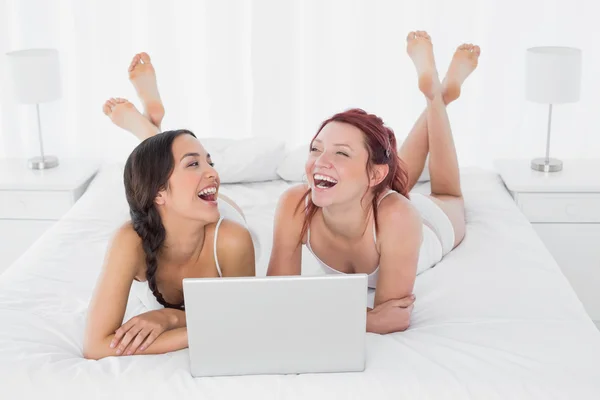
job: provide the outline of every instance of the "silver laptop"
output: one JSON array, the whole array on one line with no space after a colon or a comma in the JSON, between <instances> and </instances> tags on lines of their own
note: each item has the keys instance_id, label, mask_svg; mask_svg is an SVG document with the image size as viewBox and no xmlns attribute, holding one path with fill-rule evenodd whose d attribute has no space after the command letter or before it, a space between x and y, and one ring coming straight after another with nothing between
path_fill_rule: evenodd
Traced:
<instances>
[{"instance_id":1,"label":"silver laptop","mask_svg":"<svg viewBox=\"0 0 600 400\"><path fill-rule=\"evenodd\" d=\"M367 287L367 274L349 274L312 277L302 276L183 279L191 373L195 377L261 374L288 374L334 372L356 372L365 370Z\"/></svg>"}]
</instances>

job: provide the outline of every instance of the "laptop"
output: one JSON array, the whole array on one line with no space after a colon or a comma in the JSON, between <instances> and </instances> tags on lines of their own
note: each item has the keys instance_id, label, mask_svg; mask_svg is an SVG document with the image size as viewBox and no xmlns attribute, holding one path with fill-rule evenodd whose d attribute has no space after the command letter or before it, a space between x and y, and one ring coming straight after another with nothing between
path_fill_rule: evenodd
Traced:
<instances>
[{"instance_id":1,"label":"laptop","mask_svg":"<svg viewBox=\"0 0 600 400\"><path fill-rule=\"evenodd\" d=\"M349 274L345 275L261 277L187 278L183 282L191 372L196 377L271 374L291 374L337 372L359 372L365 369L367 289L367 274Z\"/></svg>"}]
</instances>

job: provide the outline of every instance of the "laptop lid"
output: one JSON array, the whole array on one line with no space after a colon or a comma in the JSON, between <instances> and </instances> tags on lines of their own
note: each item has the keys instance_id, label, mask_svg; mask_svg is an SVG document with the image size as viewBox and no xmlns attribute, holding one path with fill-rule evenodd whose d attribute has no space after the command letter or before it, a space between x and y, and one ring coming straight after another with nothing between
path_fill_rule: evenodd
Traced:
<instances>
[{"instance_id":1,"label":"laptop lid","mask_svg":"<svg viewBox=\"0 0 600 400\"><path fill-rule=\"evenodd\" d=\"M363 371L365 367L366 312L367 304L367 274L350 274L350 275L258 277L183 279L183 284L192 376L213 376L259 374L278 374Z\"/></svg>"}]
</instances>

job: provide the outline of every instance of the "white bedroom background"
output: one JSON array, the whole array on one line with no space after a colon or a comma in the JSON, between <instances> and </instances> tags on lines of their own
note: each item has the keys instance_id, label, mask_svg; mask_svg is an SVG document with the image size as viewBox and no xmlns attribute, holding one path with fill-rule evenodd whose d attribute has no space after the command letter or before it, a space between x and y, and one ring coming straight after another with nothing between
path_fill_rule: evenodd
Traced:
<instances>
[{"instance_id":1,"label":"white bedroom background","mask_svg":"<svg viewBox=\"0 0 600 400\"><path fill-rule=\"evenodd\" d=\"M357 106L382 116L401 139L407 134L425 103L417 88L415 71L405 51L405 37L409 30L427 30L433 39L438 69L443 77L455 48L462 42L475 43L483 48L478 70L468 79L461 98L448 109L462 165L491 166L493 157L536 157L545 153L547 107L524 101L525 48L540 45L578 46L583 52L582 91L579 103L555 106L553 117L552 155L560 158L593 157L600 153L599 81L600 57L597 40L600 34L593 1L584 0L439 1L297 0L158 1L130 0L86 1L0 0L0 52L36 47L55 47L61 52L63 99L41 106L46 151L61 157L80 155L123 160L136 143L132 136L116 127L101 112L102 103L109 97L125 97L140 105L127 78L127 67L134 53L146 50L152 57L166 111L163 129L189 128L202 137L245 138L259 136L285 140L291 147L307 142L323 119L338 111ZM0 157L37 155L38 149L34 107L2 103L0 107Z\"/></svg>"}]
</instances>

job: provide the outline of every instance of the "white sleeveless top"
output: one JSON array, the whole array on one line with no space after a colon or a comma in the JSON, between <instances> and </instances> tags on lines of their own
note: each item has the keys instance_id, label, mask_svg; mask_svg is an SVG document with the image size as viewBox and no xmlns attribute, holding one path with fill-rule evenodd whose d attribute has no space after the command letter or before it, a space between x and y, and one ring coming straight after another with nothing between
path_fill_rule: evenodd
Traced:
<instances>
[{"instance_id":1,"label":"white sleeveless top","mask_svg":"<svg viewBox=\"0 0 600 400\"><path fill-rule=\"evenodd\" d=\"M451 251L454 245L454 229L450 220L440 207L428 196L420 193L410 193L410 199L411 203L419 212L423 220L428 223L423 225L423 236L421 246L419 250L419 258L417 268L417 275L436 265L445 255ZM307 231L307 241L306 246L309 251L321 266L324 272L330 274L342 274L344 273L329 266L325 263L315 254L310 245L310 224ZM368 275L368 287L374 289L377 287L378 274L380 266L378 265L373 272ZM378 204L388 195L396 192L390 189L379 199ZM373 234L375 245L377 242L377 237L375 227L373 223ZM306 200L308 203L308 196Z\"/></svg>"},{"instance_id":2,"label":"white sleeveless top","mask_svg":"<svg viewBox=\"0 0 600 400\"><path fill-rule=\"evenodd\" d=\"M343 274L343 272L337 270L329 266L325 263L315 254L310 245L310 223L307 230L307 240L306 244L307 248L317 260L325 270L325 272L329 273L338 274ZM368 274L368 287L375 288L378 280L379 264L372 273ZM390 189L378 200L378 206L384 198L391 193L395 193L395 191ZM375 246L377 242L377 237L376 232L375 223L373 223L373 235ZM308 202L308 195L306 198Z\"/></svg>"},{"instance_id":3,"label":"white sleeveless top","mask_svg":"<svg viewBox=\"0 0 600 400\"><path fill-rule=\"evenodd\" d=\"M244 226L247 226L246 222L242 215L231 205L221 199L217 199L218 207L221 214L215 228L213 246L213 253L216 269L219 277L222 277L222 273L217 256L217 244L219 228L224 218L226 219L232 220ZM142 282L134 280L130 292L130 297L137 297L145 307L147 310L155 310L164 308L156 299L149 287L147 281Z\"/></svg>"}]
</instances>

